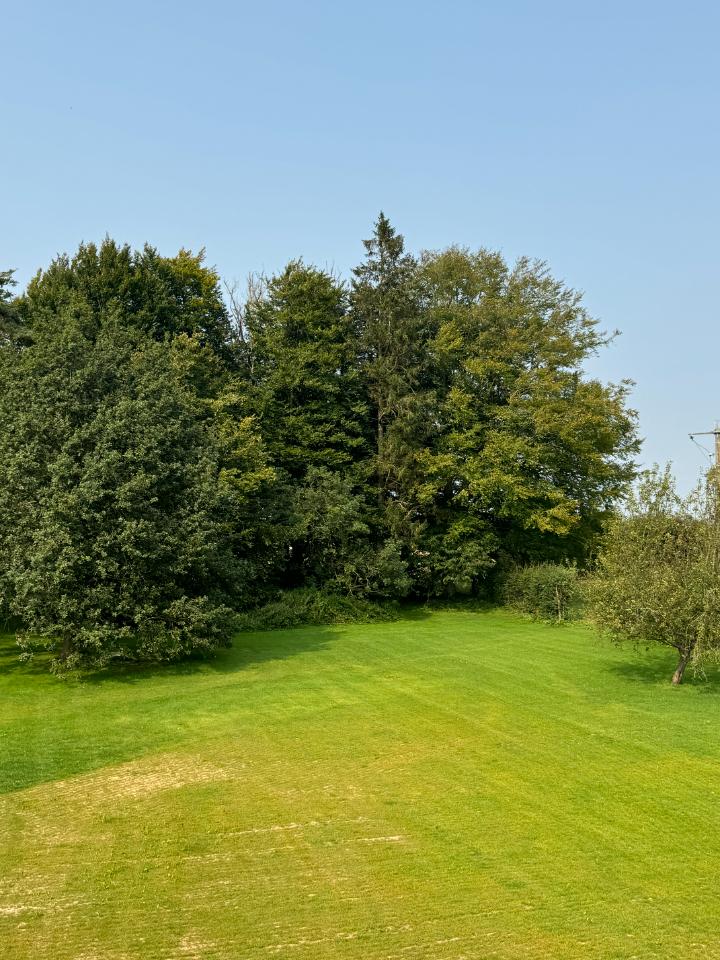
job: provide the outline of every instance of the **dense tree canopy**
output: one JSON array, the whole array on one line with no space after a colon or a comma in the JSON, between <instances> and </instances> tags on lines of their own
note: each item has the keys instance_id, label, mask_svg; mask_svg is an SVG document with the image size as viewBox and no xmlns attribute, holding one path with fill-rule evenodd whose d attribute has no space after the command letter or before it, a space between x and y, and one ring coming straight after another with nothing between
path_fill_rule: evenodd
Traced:
<instances>
[{"instance_id":1,"label":"dense tree canopy","mask_svg":"<svg viewBox=\"0 0 720 960\"><path fill-rule=\"evenodd\" d=\"M293 480L302 479L310 467L324 467L331 470L347 469L368 455L367 429L368 407L357 361L358 346L352 319L347 310L346 294L342 286L328 274L295 261L280 274L257 285L255 294L247 305L245 323L250 349L245 358L246 366L243 384L247 407L257 419L275 465Z\"/></svg>"},{"instance_id":2,"label":"dense tree canopy","mask_svg":"<svg viewBox=\"0 0 720 960\"><path fill-rule=\"evenodd\" d=\"M237 500L246 499L268 476L258 440L253 435L233 437L233 458L248 460L237 479L223 447L223 423L185 381L173 348L167 349L120 323L107 322L94 340L87 338L83 313L61 315L62 322L37 333L31 347L0 358L0 463L0 546L4 562L2 577L14 609L32 634L43 636L66 664L101 663L118 654L165 660L208 650L228 636L232 603L247 590L247 572L232 544Z\"/></svg>"},{"instance_id":3,"label":"dense tree canopy","mask_svg":"<svg viewBox=\"0 0 720 960\"><path fill-rule=\"evenodd\" d=\"M52 261L15 301L10 296L11 273L0 274L0 546L8 560L1 576L4 602L69 662L102 662L113 656L173 657L211 647L228 635L231 614L298 585L365 598L448 596L486 590L499 560L585 560L606 516L632 479L637 440L626 384L606 385L585 375L584 361L607 342L576 293L553 278L541 262L522 260L510 267L497 252L456 248L414 256L382 214L349 285L299 260L255 284L231 324L216 272L187 250L168 258L148 246L138 252L107 239Z\"/></svg>"},{"instance_id":4,"label":"dense tree canopy","mask_svg":"<svg viewBox=\"0 0 720 960\"><path fill-rule=\"evenodd\" d=\"M134 251L127 245L120 246L107 237L100 245L82 244L74 257L60 256L33 278L18 303L19 312L25 324L32 329L57 322L57 316L65 308L82 304L88 311L88 322L100 325L111 308L123 318L123 323L138 329L159 341L183 333L197 336L225 359L229 356L230 325L216 273L203 265L204 253L194 255L184 249L171 258L161 256L148 244L140 251Z\"/></svg>"},{"instance_id":5,"label":"dense tree canopy","mask_svg":"<svg viewBox=\"0 0 720 960\"><path fill-rule=\"evenodd\" d=\"M584 556L605 511L619 498L633 474L632 457L637 449L633 415L625 406L629 385L606 386L583 375L583 363L607 341L582 307L579 295L551 277L543 263L521 260L511 270L497 253L451 249L438 254L425 254L422 265L434 337L430 347L437 385L436 432L422 456L425 469L421 496L428 513L429 552L440 560L441 568L432 573L446 581L476 575L501 551L520 561Z\"/></svg>"}]
</instances>

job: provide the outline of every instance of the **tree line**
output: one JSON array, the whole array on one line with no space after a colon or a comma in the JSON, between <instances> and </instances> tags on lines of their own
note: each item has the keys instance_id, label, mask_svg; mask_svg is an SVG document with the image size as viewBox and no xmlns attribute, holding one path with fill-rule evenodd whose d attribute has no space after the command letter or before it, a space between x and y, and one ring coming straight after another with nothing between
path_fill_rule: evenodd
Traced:
<instances>
[{"instance_id":1,"label":"tree line","mask_svg":"<svg viewBox=\"0 0 720 960\"><path fill-rule=\"evenodd\" d=\"M220 276L198 255L185 250L166 258L149 245L138 251L109 239L58 257L14 297L11 272L0 273L0 593L5 612L19 620L19 642L28 656L40 646L51 649L60 666L104 665L115 658L167 660L210 651L230 637L235 615L298 587L375 601L479 594L504 563L588 560L606 517L632 480L638 443L635 414L627 405L629 383L605 384L585 373L585 361L609 342L574 290L553 277L542 262L522 258L510 266L498 252L456 247L414 255L382 214L349 282L297 259L274 276L255 278L243 300L224 296Z\"/></svg>"}]
</instances>

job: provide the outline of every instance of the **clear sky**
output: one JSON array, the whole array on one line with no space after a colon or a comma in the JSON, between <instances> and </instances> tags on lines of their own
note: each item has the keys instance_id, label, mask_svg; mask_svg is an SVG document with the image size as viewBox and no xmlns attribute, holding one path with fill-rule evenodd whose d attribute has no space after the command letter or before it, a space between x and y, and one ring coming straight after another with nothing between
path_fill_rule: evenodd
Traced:
<instances>
[{"instance_id":1,"label":"clear sky","mask_svg":"<svg viewBox=\"0 0 720 960\"><path fill-rule=\"evenodd\" d=\"M718 293L720 178L720 5L713 2L453 2L314 2L184 2L26 2L0 3L2 119L0 150L0 269L15 267L21 284L56 254L107 234L138 246L147 240L167 254L202 247L225 278L242 280L251 270L273 271L296 255L348 275L381 208L416 250L456 243L540 257L566 282L584 291L590 312L624 334L591 368L605 379L633 378L647 462L672 460L683 487L692 483L707 462L686 436L720 421Z\"/></svg>"}]
</instances>

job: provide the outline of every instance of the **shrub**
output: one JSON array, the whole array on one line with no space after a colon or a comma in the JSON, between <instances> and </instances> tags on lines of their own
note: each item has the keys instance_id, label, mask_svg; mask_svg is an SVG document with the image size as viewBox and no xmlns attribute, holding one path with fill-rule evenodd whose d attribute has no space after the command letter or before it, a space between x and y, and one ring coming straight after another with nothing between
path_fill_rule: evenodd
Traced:
<instances>
[{"instance_id":1,"label":"shrub","mask_svg":"<svg viewBox=\"0 0 720 960\"><path fill-rule=\"evenodd\" d=\"M578 614L582 602L577 567L550 563L542 563L523 567L513 567L501 577L499 585L499 599L509 606L539 619L560 621L575 618Z\"/></svg>"},{"instance_id":2,"label":"shrub","mask_svg":"<svg viewBox=\"0 0 720 960\"><path fill-rule=\"evenodd\" d=\"M300 588L281 593L275 600L240 615L237 619L239 629L247 631L281 629L307 624L315 625L383 621L396 619L396 607L390 604L380 605L362 598L339 595L311 588Z\"/></svg>"}]
</instances>

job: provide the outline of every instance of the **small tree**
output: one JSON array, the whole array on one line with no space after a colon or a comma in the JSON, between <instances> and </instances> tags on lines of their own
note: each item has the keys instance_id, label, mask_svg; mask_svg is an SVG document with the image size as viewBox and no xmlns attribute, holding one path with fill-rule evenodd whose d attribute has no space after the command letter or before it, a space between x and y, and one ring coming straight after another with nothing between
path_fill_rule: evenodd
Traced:
<instances>
[{"instance_id":1,"label":"small tree","mask_svg":"<svg viewBox=\"0 0 720 960\"><path fill-rule=\"evenodd\" d=\"M588 583L588 597L592 619L616 641L629 640L636 643L655 642L676 649L679 658L672 680L673 685L680 684L689 661L700 662L720 649L720 521L717 478L713 473L686 498L678 494L669 471L656 469L644 474L624 514L618 514L610 523L598 561L596 574Z\"/></svg>"}]
</instances>

